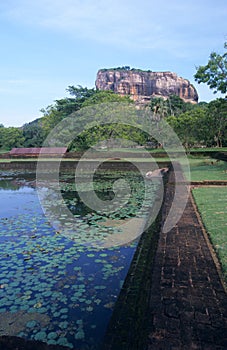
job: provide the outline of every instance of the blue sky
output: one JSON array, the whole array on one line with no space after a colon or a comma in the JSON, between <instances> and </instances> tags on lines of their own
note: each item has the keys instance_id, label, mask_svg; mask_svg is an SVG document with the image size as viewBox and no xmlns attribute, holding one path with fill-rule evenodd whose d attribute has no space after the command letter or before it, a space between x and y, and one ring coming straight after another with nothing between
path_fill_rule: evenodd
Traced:
<instances>
[{"instance_id":1,"label":"blue sky","mask_svg":"<svg viewBox=\"0 0 227 350\"><path fill-rule=\"evenodd\" d=\"M227 0L193 0L189 1L175 0L170 1L160 0L112 0L0 0L0 40L1 44L0 63L0 122L6 126L20 126L41 116L40 109L44 108L51 104L57 99L67 96L66 88L70 85L78 85L93 87L98 69L127 65L135 68L148 69L155 71L172 71L189 80L196 86L201 101L209 101L216 97L205 84L197 85L194 81L195 67L206 64L211 51L223 52L223 46L227 38Z\"/></svg>"}]
</instances>

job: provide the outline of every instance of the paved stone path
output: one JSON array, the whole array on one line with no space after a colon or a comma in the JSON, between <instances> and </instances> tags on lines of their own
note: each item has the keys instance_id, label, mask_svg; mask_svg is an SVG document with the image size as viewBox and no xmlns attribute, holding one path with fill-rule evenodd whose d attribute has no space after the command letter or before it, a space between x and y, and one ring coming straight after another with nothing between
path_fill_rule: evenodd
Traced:
<instances>
[{"instance_id":1,"label":"paved stone path","mask_svg":"<svg viewBox=\"0 0 227 350\"><path fill-rule=\"evenodd\" d=\"M221 282L211 253L194 208L192 198L190 197L182 217L176 226L167 234L161 233L155 260L152 285L149 314L151 318L152 324L149 334L148 345L147 350L190 349L203 349L208 350L227 349L227 296ZM169 183L167 189L164 210L164 216L168 212L174 192L174 186Z\"/></svg>"}]
</instances>

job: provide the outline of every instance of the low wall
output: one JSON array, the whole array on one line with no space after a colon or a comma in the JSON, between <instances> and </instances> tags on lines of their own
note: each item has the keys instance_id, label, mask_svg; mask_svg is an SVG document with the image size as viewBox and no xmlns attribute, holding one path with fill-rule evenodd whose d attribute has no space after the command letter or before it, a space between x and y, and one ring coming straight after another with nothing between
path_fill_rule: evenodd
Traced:
<instances>
[{"instance_id":1,"label":"low wall","mask_svg":"<svg viewBox=\"0 0 227 350\"><path fill-rule=\"evenodd\" d=\"M158 216L155 221L147 231L142 235L138 246L125 281L117 301L109 324L107 330L101 350L136 350L145 349L147 338L147 327L149 323L149 319L147 316L147 307L149 304L151 281L154 259L158 243L160 228L160 216Z\"/></svg>"},{"instance_id":2,"label":"low wall","mask_svg":"<svg viewBox=\"0 0 227 350\"><path fill-rule=\"evenodd\" d=\"M128 161L107 161L100 164L99 162L95 161L85 161L79 163L83 171L83 162L84 164L84 171L96 169L99 165L100 170L113 170L132 171L136 171L137 167L142 170L147 171L151 170L151 162L146 162L140 161L135 162L134 164ZM0 171L23 171L36 172L37 161L15 161L13 162L4 162L0 163ZM59 162L53 161L39 161L39 170L46 172L50 172L55 170ZM75 171L79 161L62 161L60 167L60 171ZM167 162L158 163L162 167L169 166Z\"/></svg>"},{"instance_id":3,"label":"low wall","mask_svg":"<svg viewBox=\"0 0 227 350\"><path fill-rule=\"evenodd\" d=\"M142 350L146 349L148 332L151 320L148 311L148 307L150 299L150 295L152 280L152 275L154 260L156 253L162 221L162 208L161 208L157 217L148 229L142 234L126 278L117 301L103 341L102 350ZM165 184L168 180L169 174L165 178Z\"/></svg>"}]
</instances>

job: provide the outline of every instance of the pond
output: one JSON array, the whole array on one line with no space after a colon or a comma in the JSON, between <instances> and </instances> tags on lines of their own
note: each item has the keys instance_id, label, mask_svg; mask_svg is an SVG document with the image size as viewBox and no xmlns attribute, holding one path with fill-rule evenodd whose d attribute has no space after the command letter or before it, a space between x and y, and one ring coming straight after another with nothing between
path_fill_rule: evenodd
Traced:
<instances>
[{"instance_id":1,"label":"pond","mask_svg":"<svg viewBox=\"0 0 227 350\"><path fill-rule=\"evenodd\" d=\"M123 220L129 221L133 217L137 216L136 220L146 221L160 188L160 179L145 182L142 176L133 172L123 173L131 187L131 197L119 210L102 215L86 206L81 200L74 182L73 174L69 173L62 174L60 181L61 194L68 208L72 214L77 224L76 229L60 215L56 225L50 222L50 216L44 214L43 209L38 198L35 180L35 174L25 174L5 172L0 179L0 247L1 251L0 262L0 335L15 335L28 339L40 340L49 344L63 345L77 349L99 349L115 304L131 263L139 238L130 237L130 226L126 230L121 224ZM116 171L97 175L94 179L94 186L98 196L103 200L109 200L114 197L113 184L122 174ZM42 190L48 198L46 210L54 211L58 204L55 200L54 188L46 181L42 186ZM121 236L129 234L124 244L116 244L115 239L110 246L110 238L115 235ZM86 176L84 176L84 187L80 183L80 190L89 194L89 189L86 185ZM147 195L145 205L141 205L145 191Z\"/></svg>"}]
</instances>

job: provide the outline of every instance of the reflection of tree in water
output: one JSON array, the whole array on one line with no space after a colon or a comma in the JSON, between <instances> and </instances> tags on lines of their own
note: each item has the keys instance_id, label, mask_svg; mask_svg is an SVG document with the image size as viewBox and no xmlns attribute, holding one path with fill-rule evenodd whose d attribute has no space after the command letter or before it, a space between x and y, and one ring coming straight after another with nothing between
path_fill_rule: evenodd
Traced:
<instances>
[{"instance_id":1,"label":"reflection of tree in water","mask_svg":"<svg viewBox=\"0 0 227 350\"><path fill-rule=\"evenodd\" d=\"M14 181L2 180L1 178L0 183L0 189L5 190L12 190L16 191L20 189L21 185L13 182Z\"/></svg>"},{"instance_id":2,"label":"reflection of tree in water","mask_svg":"<svg viewBox=\"0 0 227 350\"><path fill-rule=\"evenodd\" d=\"M35 175L33 174L16 174L10 175L12 174L7 174L0 177L0 189L7 190L11 190L16 191L23 187L28 187L35 188Z\"/></svg>"}]
</instances>

